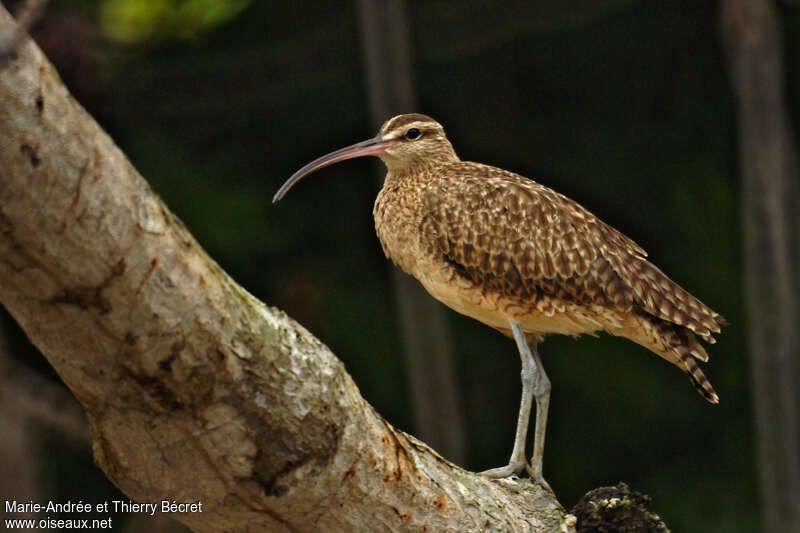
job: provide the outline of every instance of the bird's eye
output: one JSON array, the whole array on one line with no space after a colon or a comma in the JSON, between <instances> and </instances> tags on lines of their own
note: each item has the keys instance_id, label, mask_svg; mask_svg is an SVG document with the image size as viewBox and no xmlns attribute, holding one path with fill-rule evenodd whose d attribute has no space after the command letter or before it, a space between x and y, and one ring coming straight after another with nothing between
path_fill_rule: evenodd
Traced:
<instances>
[{"instance_id":1,"label":"bird's eye","mask_svg":"<svg viewBox=\"0 0 800 533\"><path fill-rule=\"evenodd\" d=\"M416 140L421 137L421 133L419 129L415 128L410 128L405 134L405 138L412 141Z\"/></svg>"}]
</instances>

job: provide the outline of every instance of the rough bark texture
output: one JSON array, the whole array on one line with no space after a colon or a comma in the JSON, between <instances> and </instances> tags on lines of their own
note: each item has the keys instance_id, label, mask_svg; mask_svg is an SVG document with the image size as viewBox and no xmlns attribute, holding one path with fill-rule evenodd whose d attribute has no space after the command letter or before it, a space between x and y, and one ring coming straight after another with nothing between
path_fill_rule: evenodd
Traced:
<instances>
[{"instance_id":1,"label":"rough bark texture","mask_svg":"<svg viewBox=\"0 0 800 533\"><path fill-rule=\"evenodd\" d=\"M572 531L552 495L524 480L490 481L448 463L422 443L392 428L366 404L341 363L312 335L280 311L267 307L238 286L207 256L177 218L163 204L110 139L68 93L38 48L28 40L0 75L0 299L57 371L87 412L96 461L112 481L134 500L151 502L160 500L203 501L203 513L175 516L196 531ZM0 7L0 35L13 29L11 17Z\"/></svg>"},{"instance_id":2,"label":"rough bark texture","mask_svg":"<svg viewBox=\"0 0 800 533\"><path fill-rule=\"evenodd\" d=\"M722 3L722 34L728 58L734 92L738 100L739 145L742 188L743 248L748 325L748 346L753 370L753 395L758 433L759 469L766 530L771 532L800 531L800 379L800 333L798 327L800 308L798 302L800 270L800 184L795 137L788 121L789 113L785 102L780 29L772 4L764 0L727 0Z\"/></svg>"}]
</instances>

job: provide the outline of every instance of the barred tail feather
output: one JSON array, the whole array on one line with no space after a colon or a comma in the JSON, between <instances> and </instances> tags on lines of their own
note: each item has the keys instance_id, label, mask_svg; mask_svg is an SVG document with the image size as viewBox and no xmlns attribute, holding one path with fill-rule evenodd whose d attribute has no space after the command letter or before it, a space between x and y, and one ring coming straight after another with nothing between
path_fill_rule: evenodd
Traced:
<instances>
[{"instance_id":1,"label":"barred tail feather","mask_svg":"<svg viewBox=\"0 0 800 533\"><path fill-rule=\"evenodd\" d=\"M697 364L694 358L688 353L681 355L681 361L686 372L690 380L699 393L708 401L713 404L719 404L719 398L713 387Z\"/></svg>"}]
</instances>

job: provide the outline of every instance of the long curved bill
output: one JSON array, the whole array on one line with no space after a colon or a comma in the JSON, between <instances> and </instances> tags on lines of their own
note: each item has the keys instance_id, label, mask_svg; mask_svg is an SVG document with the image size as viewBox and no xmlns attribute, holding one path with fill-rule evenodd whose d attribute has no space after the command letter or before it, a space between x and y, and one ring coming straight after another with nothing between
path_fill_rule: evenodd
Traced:
<instances>
[{"instance_id":1,"label":"long curved bill","mask_svg":"<svg viewBox=\"0 0 800 533\"><path fill-rule=\"evenodd\" d=\"M379 135L375 137L338 150L323 156L311 162L304 166L296 172L282 185L273 198L273 203L277 202L283 198L292 186L293 186L305 176L319 169L344 160L371 155L378 155L384 153L391 144L391 141L384 141Z\"/></svg>"}]
</instances>

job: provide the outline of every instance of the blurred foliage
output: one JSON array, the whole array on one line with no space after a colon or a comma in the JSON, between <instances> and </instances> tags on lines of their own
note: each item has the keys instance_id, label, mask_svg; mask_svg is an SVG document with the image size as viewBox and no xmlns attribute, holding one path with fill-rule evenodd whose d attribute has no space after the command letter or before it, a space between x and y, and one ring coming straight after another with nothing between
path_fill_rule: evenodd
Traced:
<instances>
[{"instance_id":1,"label":"blurred foliage","mask_svg":"<svg viewBox=\"0 0 800 533\"><path fill-rule=\"evenodd\" d=\"M680 371L630 342L614 338L549 338L540 348L553 388L544 475L568 508L588 489L621 481L653 497L652 507L675 532L753 532L759 524L741 270L735 110L718 38L717 3L709 0L604 0L464 3L440 0L407 3L419 111L439 119L462 158L493 164L528 175L570 196L644 246L654 263L732 322L709 351L712 361L703 367L723 400L717 408L703 402ZM293 171L318 155L372 136L379 125L369 124L355 5L332 1L308 3L114 0L73 2L54 0L46 18L78 20L88 43L57 68L80 102L97 118L216 260L255 295L286 310L329 345L346 364L363 394L393 425L414 431L388 268L373 230L374 164L356 161L335 165L307 179L276 207L270 196ZM468 469L480 470L504 463L512 440L519 398L519 361L513 342L469 319L450 312L469 441ZM787 89L795 123L800 119L800 9L781 5L786 53ZM45 21L36 40L45 43L66 26ZM46 49L52 57L65 47Z\"/></svg>"},{"instance_id":2,"label":"blurred foliage","mask_svg":"<svg viewBox=\"0 0 800 533\"><path fill-rule=\"evenodd\" d=\"M210 30L228 21L250 5L250 0L106 0L100 3L99 16L99 23L106 35L115 40L130 44L174 38L191 41L196 39Z\"/></svg>"}]
</instances>

